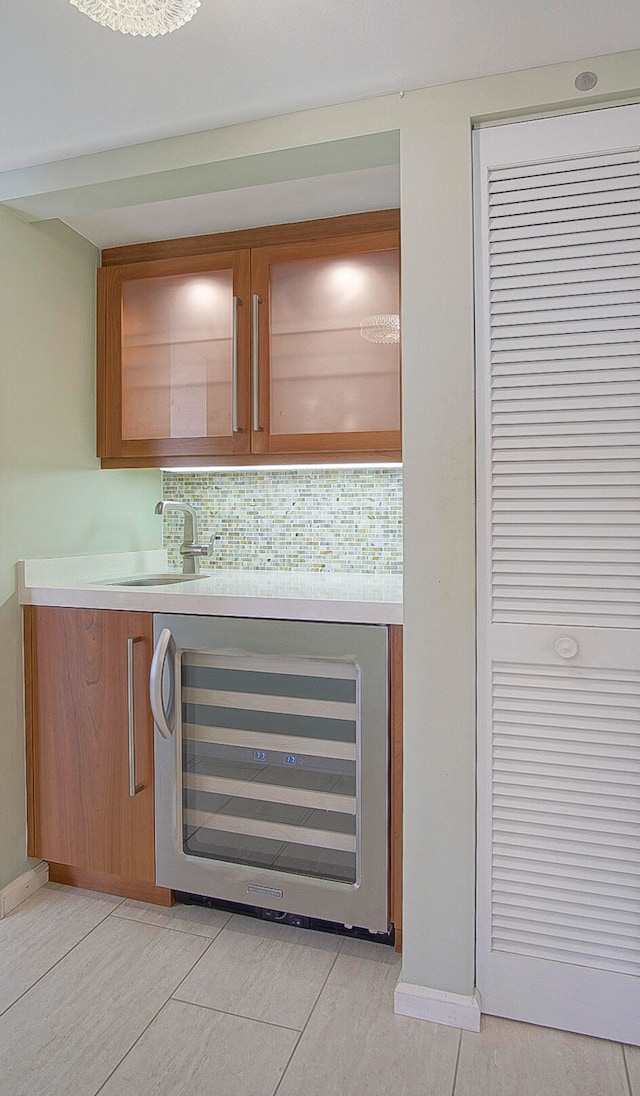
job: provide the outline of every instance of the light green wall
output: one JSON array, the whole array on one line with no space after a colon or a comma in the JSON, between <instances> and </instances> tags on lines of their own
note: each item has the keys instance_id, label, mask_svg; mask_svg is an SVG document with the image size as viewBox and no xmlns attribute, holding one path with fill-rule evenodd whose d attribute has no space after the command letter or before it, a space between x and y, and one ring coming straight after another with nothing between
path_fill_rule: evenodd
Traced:
<instances>
[{"instance_id":1,"label":"light green wall","mask_svg":"<svg viewBox=\"0 0 640 1096\"><path fill-rule=\"evenodd\" d=\"M17 559L158 547L161 533L152 509L159 496L159 472L102 472L95 457L94 424L94 330L96 249L58 222L27 225L0 207L0 630L2 653L0 663L0 889L27 868L26 847L21 618L16 591L16 563Z\"/></svg>"},{"instance_id":2,"label":"light green wall","mask_svg":"<svg viewBox=\"0 0 640 1096\"><path fill-rule=\"evenodd\" d=\"M474 471L471 131L473 120L525 116L558 108L570 110L640 98L640 51L636 51L414 92L296 114L63 162L0 177L0 197L21 204L35 217L41 196L49 215L68 206L68 188L75 186L84 210L100 208L105 183L123 206L132 192L140 200L140 180L149 173L149 194L169 198L178 191L193 165L226 161L242 165L243 185L250 185L252 156L258 173L260 156L280 149L308 147L379 132L399 131L402 199L403 360L405 481L405 819L403 980L465 995L474 987L475 730ZM579 95L574 88L575 75L588 68L600 78L593 94Z\"/></svg>"}]
</instances>

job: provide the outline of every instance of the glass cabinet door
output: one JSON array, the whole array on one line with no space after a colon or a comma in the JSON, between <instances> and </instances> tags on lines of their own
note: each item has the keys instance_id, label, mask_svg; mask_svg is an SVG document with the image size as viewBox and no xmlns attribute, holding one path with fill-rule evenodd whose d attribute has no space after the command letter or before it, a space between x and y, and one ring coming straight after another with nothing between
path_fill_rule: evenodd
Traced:
<instances>
[{"instance_id":1,"label":"glass cabinet door","mask_svg":"<svg viewBox=\"0 0 640 1096\"><path fill-rule=\"evenodd\" d=\"M122 434L124 439L224 436L231 435L232 337L233 281L231 269L203 274L128 281L123 286L122 325Z\"/></svg>"},{"instance_id":2,"label":"glass cabinet door","mask_svg":"<svg viewBox=\"0 0 640 1096\"><path fill-rule=\"evenodd\" d=\"M280 452L400 448L400 400L399 257L396 234L390 232L356 238L327 240L304 245L285 245L255 250L252 257L253 291L258 297L260 435L254 440L255 451Z\"/></svg>"},{"instance_id":3,"label":"glass cabinet door","mask_svg":"<svg viewBox=\"0 0 640 1096\"><path fill-rule=\"evenodd\" d=\"M120 392L119 442L124 453L231 453L249 450L248 409L248 256L233 252L194 261L170 260L120 267L112 278L113 292L120 294L119 329L111 332L111 382Z\"/></svg>"}]
</instances>

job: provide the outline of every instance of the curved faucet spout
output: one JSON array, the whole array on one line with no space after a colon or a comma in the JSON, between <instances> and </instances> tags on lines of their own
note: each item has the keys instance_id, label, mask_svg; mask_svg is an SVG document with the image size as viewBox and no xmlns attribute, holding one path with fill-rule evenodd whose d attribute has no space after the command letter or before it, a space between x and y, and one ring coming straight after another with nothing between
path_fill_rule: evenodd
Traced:
<instances>
[{"instance_id":1,"label":"curved faucet spout","mask_svg":"<svg viewBox=\"0 0 640 1096\"><path fill-rule=\"evenodd\" d=\"M194 544L197 537L197 515L193 505L186 503L181 503L165 500L160 500L155 507L155 513L162 516L166 511L171 510L177 511L183 513L184 517L184 532L183 537L185 544Z\"/></svg>"},{"instance_id":2,"label":"curved faucet spout","mask_svg":"<svg viewBox=\"0 0 640 1096\"><path fill-rule=\"evenodd\" d=\"M196 543L197 533L197 515L194 507L187 503L181 503L164 500L160 500L155 507L155 514L162 515L169 510L174 510L182 513L184 517L183 541L180 551L183 561L183 574L197 574L199 570L199 556L211 557L213 550L213 535L208 545L200 545Z\"/></svg>"}]
</instances>

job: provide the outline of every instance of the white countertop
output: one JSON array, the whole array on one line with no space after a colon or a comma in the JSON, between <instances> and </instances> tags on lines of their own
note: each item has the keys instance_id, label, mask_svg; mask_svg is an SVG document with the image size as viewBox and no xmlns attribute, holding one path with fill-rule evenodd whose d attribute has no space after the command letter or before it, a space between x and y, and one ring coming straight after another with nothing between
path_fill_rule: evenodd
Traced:
<instances>
[{"instance_id":1,"label":"white countertop","mask_svg":"<svg viewBox=\"0 0 640 1096\"><path fill-rule=\"evenodd\" d=\"M170 586L120 587L111 584L118 579L144 573L161 573L169 570L165 550L29 560L18 563L20 604L222 616L232 616L381 624L402 624L402 575L229 570L201 568L200 578Z\"/></svg>"}]
</instances>

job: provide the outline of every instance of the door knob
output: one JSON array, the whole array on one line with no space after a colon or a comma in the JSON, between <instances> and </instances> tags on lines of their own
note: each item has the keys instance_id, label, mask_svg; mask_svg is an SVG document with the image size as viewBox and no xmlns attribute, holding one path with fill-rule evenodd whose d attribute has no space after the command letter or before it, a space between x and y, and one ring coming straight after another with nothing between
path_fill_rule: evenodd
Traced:
<instances>
[{"instance_id":1,"label":"door knob","mask_svg":"<svg viewBox=\"0 0 640 1096\"><path fill-rule=\"evenodd\" d=\"M578 653L578 644L572 637L563 637L556 640L554 644L554 651L561 657L567 659L573 658Z\"/></svg>"}]
</instances>

